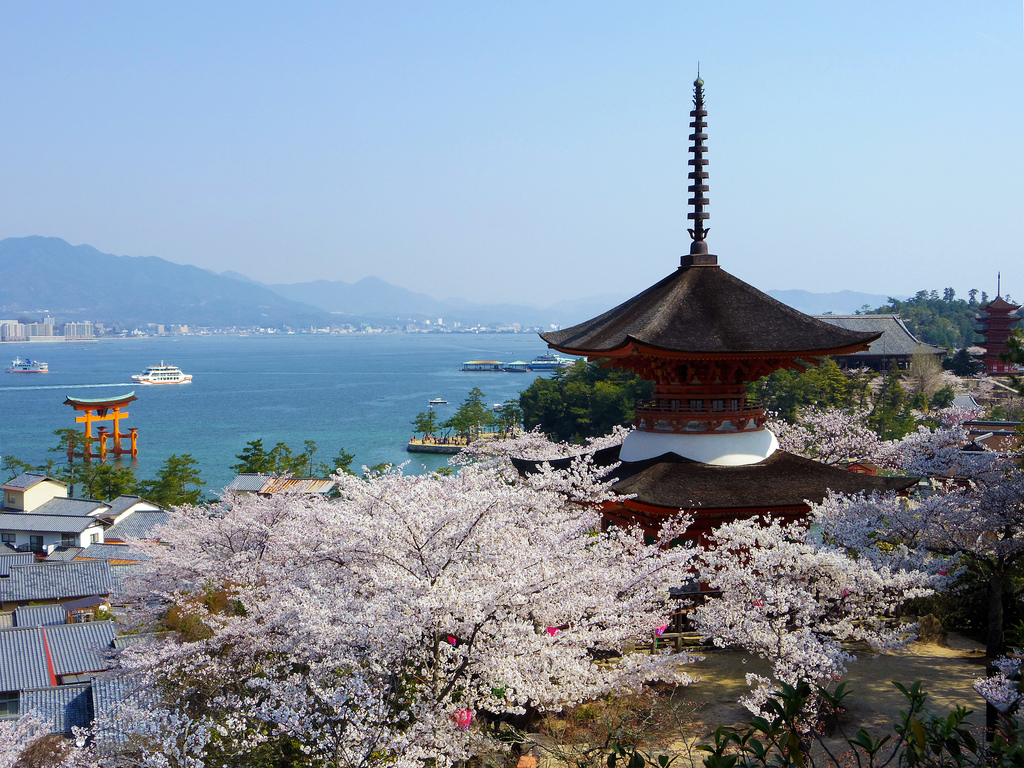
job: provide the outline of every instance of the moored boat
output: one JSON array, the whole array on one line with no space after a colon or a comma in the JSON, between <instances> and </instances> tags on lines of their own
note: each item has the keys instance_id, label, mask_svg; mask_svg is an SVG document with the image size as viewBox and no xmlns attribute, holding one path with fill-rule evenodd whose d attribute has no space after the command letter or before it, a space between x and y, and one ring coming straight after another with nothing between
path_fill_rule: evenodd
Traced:
<instances>
[{"instance_id":1,"label":"moored boat","mask_svg":"<svg viewBox=\"0 0 1024 768\"><path fill-rule=\"evenodd\" d=\"M550 353L545 353L538 356L528 364L529 370L534 371L553 370L571 365L574 360Z\"/></svg>"},{"instance_id":2,"label":"moored boat","mask_svg":"<svg viewBox=\"0 0 1024 768\"><path fill-rule=\"evenodd\" d=\"M167 365L163 361L158 365L150 366L146 368L142 374L137 374L132 376L132 381L137 383L148 384L174 384L189 383L193 378L191 374L185 374L177 366Z\"/></svg>"},{"instance_id":3,"label":"moored boat","mask_svg":"<svg viewBox=\"0 0 1024 768\"><path fill-rule=\"evenodd\" d=\"M428 405L432 406L437 405L448 404L448 401L441 398L434 398L428 401Z\"/></svg>"},{"instance_id":4,"label":"moored boat","mask_svg":"<svg viewBox=\"0 0 1024 768\"><path fill-rule=\"evenodd\" d=\"M45 362L29 360L22 360L16 357L9 366L5 368L6 372L11 373L48 373L48 364Z\"/></svg>"}]
</instances>

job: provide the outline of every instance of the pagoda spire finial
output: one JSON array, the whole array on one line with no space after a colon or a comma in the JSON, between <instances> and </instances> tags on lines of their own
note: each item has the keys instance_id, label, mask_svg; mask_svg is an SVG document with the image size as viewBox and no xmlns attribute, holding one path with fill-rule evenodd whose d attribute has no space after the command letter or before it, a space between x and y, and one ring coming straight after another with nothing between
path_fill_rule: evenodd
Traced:
<instances>
[{"instance_id":1,"label":"pagoda spire finial","mask_svg":"<svg viewBox=\"0 0 1024 768\"><path fill-rule=\"evenodd\" d=\"M1001 272L997 272L997 298L1001 297Z\"/></svg>"},{"instance_id":2,"label":"pagoda spire finial","mask_svg":"<svg viewBox=\"0 0 1024 768\"><path fill-rule=\"evenodd\" d=\"M707 182L708 174L704 169L708 162L704 157L707 125L705 121L707 114L704 103L704 82L700 77L698 64L698 75L694 83L693 109L690 113L692 120L689 124L693 131L689 138L692 143L690 149L691 157L688 163L691 168L688 177L691 181L688 190L691 194L688 202L694 209L687 214L687 218L693 222L693 228L687 229L692 239L689 254L681 259L681 266L717 266L717 257L709 254L705 240L709 231L705 224L709 216L705 209L709 202L706 196L709 188Z\"/></svg>"}]
</instances>

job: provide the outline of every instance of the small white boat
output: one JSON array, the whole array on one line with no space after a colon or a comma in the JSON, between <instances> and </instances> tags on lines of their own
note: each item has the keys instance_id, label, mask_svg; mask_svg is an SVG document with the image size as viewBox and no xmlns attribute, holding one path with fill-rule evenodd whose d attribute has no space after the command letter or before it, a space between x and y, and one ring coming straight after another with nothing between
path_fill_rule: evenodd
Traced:
<instances>
[{"instance_id":1,"label":"small white boat","mask_svg":"<svg viewBox=\"0 0 1024 768\"><path fill-rule=\"evenodd\" d=\"M137 383L146 384L176 384L189 383L193 379L192 375L183 373L177 366L167 365L163 361L158 365L148 366L142 374L137 374L132 376L132 381Z\"/></svg>"},{"instance_id":2,"label":"small white boat","mask_svg":"<svg viewBox=\"0 0 1024 768\"><path fill-rule=\"evenodd\" d=\"M448 404L448 401L441 398L434 398L430 400L429 399L428 404L432 406L435 405Z\"/></svg>"},{"instance_id":3,"label":"small white boat","mask_svg":"<svg viewBox=\"0 0 1024 768\"><path fill-rule=\"evenodd\" d=\"M6 372L11 373L48 373L48 364L45 362L29 360L22 360L16 357L9 366L5 368Z\"/></svg>"}]
</instances>

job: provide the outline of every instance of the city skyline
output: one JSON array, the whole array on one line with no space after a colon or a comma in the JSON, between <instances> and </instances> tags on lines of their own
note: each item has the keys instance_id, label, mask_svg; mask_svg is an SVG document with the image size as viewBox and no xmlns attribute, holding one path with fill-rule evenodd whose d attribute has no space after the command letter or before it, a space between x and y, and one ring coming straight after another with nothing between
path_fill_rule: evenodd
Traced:
<instances>
[{"instance_id":1,"label":"city skyline","mask_svg":"<svg viewBox=\"0 0 1024 768\"><path fill-rule=\"evenodd\" d=\"M351 283L371 275L430 296L547 305L559 299L638 291L671 271L687 248L686 181L691 87L699 61L709 109L710 247L724 268L760 288L910 294L922 288L978 288L995 296L995 272L1002 270L1005 291L1021 296L1012 268L1024 257L1024 9L1019 2L969 7L956 3L857 4L563 3L116 4L7 2L0 6L0 92L10 116L0 135L0 201L8 215L0 237L45 234L117 254L155 256L220 272L234 270L267 284L339 279Z\"/></svg>"}]
</instances>

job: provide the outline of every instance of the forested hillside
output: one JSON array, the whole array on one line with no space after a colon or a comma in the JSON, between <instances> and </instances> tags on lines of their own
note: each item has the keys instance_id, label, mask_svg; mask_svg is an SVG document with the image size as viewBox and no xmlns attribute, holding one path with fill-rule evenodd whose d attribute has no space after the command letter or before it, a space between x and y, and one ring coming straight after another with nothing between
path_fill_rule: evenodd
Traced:
<instances>
[{"instance_id":1,"label":"forested hillside","mask_svg":"<svg viewBox=\"0 0 1024 768\"><path fill-rule=\"evenodd\" d=\"M982 338L974 333L980 308L991 299L988 295L975 289L969 290L967 299L957 298L953 288L945 288L940 297L939 291L918 291L911 299L901 300L890 297L884 306L864 311L868 314L899 314L910 331L923 342L955 349L978 343Z\"/></svg>"}]
</instances>

